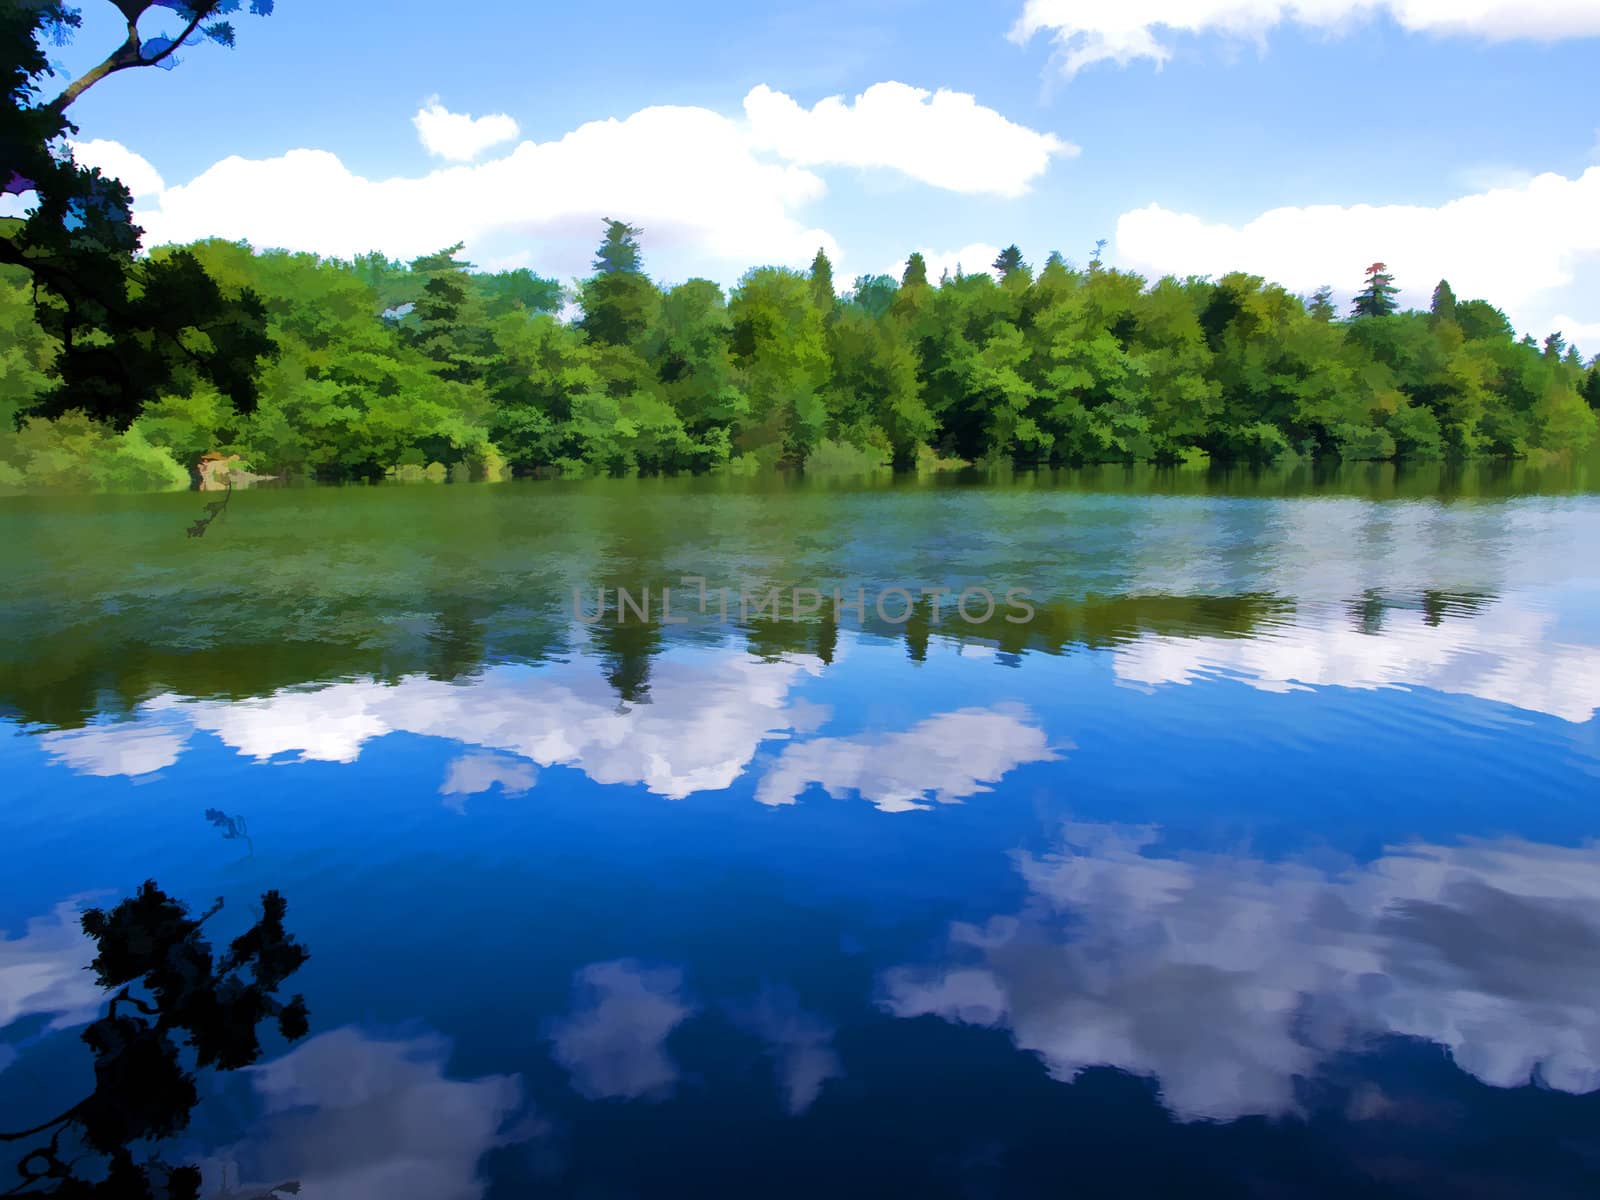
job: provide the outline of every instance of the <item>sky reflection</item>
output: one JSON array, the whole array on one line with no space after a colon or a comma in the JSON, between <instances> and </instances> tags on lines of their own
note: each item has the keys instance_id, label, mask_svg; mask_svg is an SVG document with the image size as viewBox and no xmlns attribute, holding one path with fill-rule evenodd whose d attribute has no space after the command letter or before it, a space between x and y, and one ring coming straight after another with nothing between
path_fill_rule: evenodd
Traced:
<instances>
[{"instance_id":1,"label":"sky reflection","mask_svg":"<svg viewBox=\"0 0 1600 1200\"><path fill-rule=\"evenodd\" d=\"M1483 1082L1503 1089L1536 1082L1569 1094L1600 1090L1600 844L1566 848L1507 839L1395 848L1371 863L1337 870L1298 861L1271 862L1245 856L1162 853L1155 828L1069 824L1055 853L1016 856L1028 897L1018 912L951 926L946 961L892 968L881 977L884 1007L901 1018L934 1014L952 1022L1007 1029L1018 1047L1040 1056L1054 1078L1069 1082L1087 1067L1109 1066L1157 1080L1165 1107L1185 1122L1300 1112L1297 1085L1335 1055L1389 1034L1421 1038L1446 1047L1459 1067Z\"/></svg>"}]
</instances>

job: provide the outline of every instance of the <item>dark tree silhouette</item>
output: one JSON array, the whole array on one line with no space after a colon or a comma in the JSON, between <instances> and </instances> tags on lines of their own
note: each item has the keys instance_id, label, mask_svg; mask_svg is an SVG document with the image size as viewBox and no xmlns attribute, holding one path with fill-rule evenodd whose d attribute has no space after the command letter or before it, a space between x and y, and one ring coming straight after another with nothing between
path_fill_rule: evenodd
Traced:
<instances>
[{"instance_id":1,"label":"dark tree silhouette","mask_svg":"<svg viewBox=\"0 0 1600 1200\"><path fill-rule=\"evenodd\" d=\"M255 1063L262 1053L257 1026L271 1018L285 1038L296 1040L308 1031L308 1012L302 995L281 1002L274 993L307 959L308 953L283 927L287 902L274 890L261 895L262 916L217 958L201 929L223 906L220 898L198 919L151 880L108 912L92 908L82 915L82 927L98 948L90 967L101 987L112 992L106 1014L86 1027L81 1038L93 1053L95 1085L92 1094L58 1115L29 1129L0 1134L0 1141L13 1142L48 1136L48 1141L28 1152L17 1166L23 1181L8 1193L108 1200L185 1199L199 1196L201 1173L194 1165L169 1165L156 1152L137 1160L132 1147L139 1142L157 1142L185 1130L199 1099L194 1072L183 1064L182 1048L192 1052L194 1069L235 1070ZM87 1178L78 1171L85 1154L69 1150L70 1141L103 1163L103 1178Z\"/></svg>"},{"instance_id":2,"label":"dark tree silhouette","mask_svg":"<svg viewBox=\"0 0 1600 1200\"><path fill-rule=\"evenodd\" d=\"M1011 244L1001 251L992 264L993 268L1002 280L1025 265L1020 248L1015 244Z\"/></svg>"},{"instance_id":3,"label":"dark tree silhouette","mask_svg":"<svg viewBox=\"0 0 1600 1200\"><path fill-rule=\"evenodd\" d=\"M231 46L235 32L224 16L239 9L241 0L110 0L127 21L127 39L105 59L48 102L40 99L41 83L52 74L44 44L66 44L80 24L79 11L49 0L9 0L0 6L0 84L9 103L0 106L0 192L37 197L28 217L0 222L0 262L25 269L32 277L39 324L62 343L56 363L56 384L22 415L56 416L75 409L124 429L160 394L188 382L209 382L244 414L257 405L257 362L273 352L263 304L252 291L225 292L189 252L177 251L136 260L142 230L132 223L130 193L119 181L79 166L59 141L76 130L65 111L85 90L114 73L135 68L171 66L176 48L206 39ZM140 37L138 22L155 8L170 10L184 25L174 36ZM251 0L251 12L270 14L273 0Z\"/></svg>"}]
</instances>

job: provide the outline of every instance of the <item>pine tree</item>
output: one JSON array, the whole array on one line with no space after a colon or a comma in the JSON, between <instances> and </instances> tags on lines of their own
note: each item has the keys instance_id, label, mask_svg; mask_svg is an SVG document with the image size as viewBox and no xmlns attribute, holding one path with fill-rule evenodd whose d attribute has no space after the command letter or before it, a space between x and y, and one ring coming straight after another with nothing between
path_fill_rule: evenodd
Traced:
<instances>
[{"instance_id":1,"label":"pine tree","mask_svg":"<svg viewBox=\"0 0 1600 1200\"><path fill-rule=\"evenodd\" d=\"M493 350L470 293L468 273L474 265L458 258L464 244L458 243L441 251L418 258L411 265L412 278L422 280L421 290L415 297L408 326L412 343L436 364L436 371L445 378L464 383L479 377Z\"/></svg>"},{"instance_id":2,"label":"pine tree","mask_svg":"<svg viewBox=\"0 0 1600 1200\"><path fill-rule=\"evenodd\" d=\"M1011 244L999 253L992 265L1002 281L1013 272L1025 266L1020 249L1016 244Z\"/></svg>"},{"instance_id":3,"label":"pine tree","mask_svg":"<svg viewBox=\"0 0 1600 1200\"><path fill-rule=\"evenodd\" d=\"M1314 319L1324 323L1331 322L1335 315L1335 310L1332 300L1332 286L1324 284L1313 293L1310 302L1307 307L1308 314Z\"/></svg>"},{"instance_id":4,"label":"pine tree","mask_svg":"<svg viewBox=\"0 0 1600 1200\"><path fill-rule=\"evenodd\" d=\"M632 345L649 326L659 308L660 294L642 270L638 237L643 230L607 217L605 234L594 261L596 274L583 284L580 299L585 314L580 325L592 341L617 346Z\"/></svg>"},{"instance_id":5,"label":"pine tree","mask_svg":"<svg viewBox=\"0 0 1600 1200\"><path fill-rule=\"evenodd\" d=\"M813 260L810 270L810 281L813 303L825 313L832 311L837 299L833 281L831 262L823 249L819 248Z\"/></svg>"},{"instance_id":6,"label":"pine tree","mask_svg":"<svg viewBox=\"0 0 1600 1200\"><path fill-rule=\"evenodd\" d=\"M1600 360L1596 360L1589 371L1582 390L1583 395L1590 407L1600 413Z\"/></svg>"},{"instance_id":7,"label":"pine tree","mask_svg":"<svg viewBox=\"0 0 1600 1200\"><path fill-rule=\"evenodd\" d=\"M1446 280L1441 279L1434 290L1430 307L1432 316L1437 320L1446 320L1455 321L1457 314L1457 301L1452 288Z\"/></svg>"},{"instance_id":8,"label":"pine tree","mask_svg":"<svg viewBox=\"0 0 1600 1200\"><path fill-rule=\"evenodd\" d=\"M901 286L905 288L927 286L928 282L926 261L920 252L912 252L908 258L901 282Z\"/></svg>"},{"instance_id":9,"label":"pine tree","mask_svg":"<svg viewBox=\"0 0 1600 1200\"><path fill-rule=\"evenodd\" d=\"M1559 360L1565 352L1566 344L1563 334L1558 331L1550 334L1545 340L1543 346L1543 354L1546 359Z\"/></svg>"},{"instance_id":10,"label":"pine tree","mask_svg":"<svg viewBox=\"0 0 1600 1200\"><path fill-rule=\"evenodd\" d=\"M1384 263L1376 262L1367 269L1365 287L1355 298L1353 306L1353 315L1357 317L1378 317L1392 315L1399 309L1394 297L1399 293L1393 282L1393 277Z\"/></svg>"},{"instance_id":11,"label":"pine tree","mask_svg":"<svg viewBox=\"0 0 1600 1200\"><path fill-rule=\"evenodd\" d=\"M644 230L611 218L605 218L606 232L593 264L595 273L601 276L624 273L641 274L640 253L638 238Z\"/></svg>"}]
</instances>

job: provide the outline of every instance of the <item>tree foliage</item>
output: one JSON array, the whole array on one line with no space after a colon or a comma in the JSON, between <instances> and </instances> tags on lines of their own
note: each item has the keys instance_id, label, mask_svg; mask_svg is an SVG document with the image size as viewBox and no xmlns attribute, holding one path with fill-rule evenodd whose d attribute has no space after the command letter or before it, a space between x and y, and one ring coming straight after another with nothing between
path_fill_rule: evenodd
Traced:
<instances>
[{"instance_id":1,"label":"tree foliage","mask_svg":"<svg viewBox=\"0 0 1600 1200\"><path fill-rule=\"evenodd\" d=\"M81 23L78 10L43 0L13 0L0 8L0 78L8 103L0 108L0 192L33 197L27 217L0 224L0 261L28 272L37 322L59 345L49 386L35 395L30 413L57 417L71 410L123 430L165 391L206 385L228 398L240 413L251 412L258 400L258 365L274 351L258 296L221 287L192 256L180 251L145 260L136 258L141 231L131 220L131 197L121 182L77 165L61 139L77 130L64 113L92 85L121 70L172 65L176 48L205 39L231 46L236 33L227 16L239 10L241 0L110 0L126 21L126 39L103 60L51 99L42 99L42 86L52 73L45 46L67 42ZM182 27L170 35L140 35L139 21L157 8L171 11ZM250 12L269 15L273 0L251 0Z\"/></svg>"},{"instance_id":2,"label":"tree foliage","mask_svg":"<svg viewBox=\"0 0 1600 1200\"><path fill-rule=\"evenodd\" d=\"M258 369L259 407L242 415L215 384L199 376L169 383L122 434L80 413L8 427L56 383L62 340L33 315L27 276L0 272L0 486L182 487L202 454L238 454L255 472L332 479L502 478L509 474L674 472L854 461L911 467L924 456L1022 464L1263 462L1293 455L1364 460L1539 456L1581 449L1594 438L1600 386L1593 368L1562 340L1518 342L1502 312L1483 300L1437 301L1429 311L1333 320L1327 296L1306 301L1254 275L1150 280L1101 265L1078 271L1053 254L1035 276L1019 258L1003 280L977 273L928 284L925 264L912 255L902 280L866 275L836 299L825 254L805 273L765 266L746 273L730 295L705 278L662 287L648 275L637 228L607 220L592 276L576 288L580 319L563 321L561 287L526 271L475 271L456 245L404 264L369 255L351 263L218 241L156 250L149 263L190 262L222 291L253 296L278 354Z\"/></svg>"}]
</instances>

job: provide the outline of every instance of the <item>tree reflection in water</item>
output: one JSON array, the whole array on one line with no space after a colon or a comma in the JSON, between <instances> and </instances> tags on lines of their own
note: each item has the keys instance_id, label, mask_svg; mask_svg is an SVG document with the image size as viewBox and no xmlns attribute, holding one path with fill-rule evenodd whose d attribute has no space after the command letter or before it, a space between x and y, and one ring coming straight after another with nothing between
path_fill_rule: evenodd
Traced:
<instances>
[{"instance_id":1,"label":"tree reflection in water","mask_svg":"<svg viewBox=\"0 0 1600 1200\"><path fill-rule=\"evenodd\" d=\"M158 1148L136 1159L135 1143L161 1141L185 1130L199 1099L194 1072L201 1069L234 1070L254 1064L262 1055L257 1026L270 1018L291 1042L307 1034L308 1014L303 995L278 1000L277 989L308 960L308 951L283 928L287 901L274 889L261 895L262 916L218 957L202 933L204 924L223 907L220 898L198 919L151 880L111 910L87 909L80 922L98 951L90 966L100 987L111 993L105 1014L85 1028L81 1038L93 1053L95 1087L89 1096L53 1118L23 1131L0 1133L0 1141L21 1142L48 1136L17 1163L22 1181L7 1193L110 1200L184 1200L198 1197L202 1179L198 1166L165 1163ZM298 1191L291 1182L267 1194Z\"/></svg>"}]
</instances>

